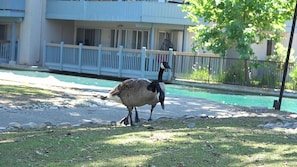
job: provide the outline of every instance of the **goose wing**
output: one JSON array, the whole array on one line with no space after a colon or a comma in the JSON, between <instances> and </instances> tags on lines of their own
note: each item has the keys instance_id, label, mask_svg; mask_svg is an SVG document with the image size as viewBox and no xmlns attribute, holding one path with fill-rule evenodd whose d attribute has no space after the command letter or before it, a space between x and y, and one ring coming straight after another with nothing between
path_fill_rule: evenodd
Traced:
<instances>
[{"instance_id":1,"label":"goose wing","mask_svg":"<svg viewBox=\"0 0 297 167\"><path fill-rule=\"evenodd\" d=\"M146 79L128 79L121 83L118 88L118 95L121 99L122 103L127 106L133 106L131 107L141 106L147 104L157 103L159 101L155 100L155 99L157 92L148 91L147 86L152 82Z\"/></svg>"},{"instance_id":2,"label":"goose wing","mask_svg":"<svg viewBox=\"0 0 297 167\"><path fill-rule=\"evenodd\" d=\"M131 88L132 86L133 88L134 79L128 79L126 80L125 80L121 83L119 84L111 90L110 89L110 93L109 91L110 95L115 96L117 96L121 94L121 92L125 91L126 90Z\"/></svg>"}]
</instances>

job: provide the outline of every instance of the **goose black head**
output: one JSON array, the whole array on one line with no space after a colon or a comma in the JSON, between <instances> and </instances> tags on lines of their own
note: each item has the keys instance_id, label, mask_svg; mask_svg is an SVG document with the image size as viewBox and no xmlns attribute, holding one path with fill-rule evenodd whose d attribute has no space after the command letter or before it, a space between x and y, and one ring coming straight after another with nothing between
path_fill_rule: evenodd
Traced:
<instances>
[{"instance_id":1,"label":"goose black head","mask_svg":"<svg viewBox=\"0 0 297 167\"><path fill-rule=\"evenodd\" d=\"M171 68L168 63L169 62L162 62L160 68L165 70L166 69L171 69Z\"/></svg>"}]
</instances>

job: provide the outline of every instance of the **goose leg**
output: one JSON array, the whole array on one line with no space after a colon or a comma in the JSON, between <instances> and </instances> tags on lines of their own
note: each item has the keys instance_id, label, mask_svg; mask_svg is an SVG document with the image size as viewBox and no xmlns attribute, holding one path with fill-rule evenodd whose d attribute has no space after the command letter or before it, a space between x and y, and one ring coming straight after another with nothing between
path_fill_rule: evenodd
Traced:
<instances>
[{"instance_id":1,"label":"goose leg","mask_svg":"<svg viewBox=\"0 0 297 167\"><path fill-rule=\"evenodd\" d=\"M136 123L140 122L140 120L138 116L138 112L135 106L135 121Z\"/></svg>"},{"instance_id":2,"label":"goose leg","mask_svg":"<svg viewBox=\"0 0 297 167\"><path fill-rule=\"evenodd\" d=\"M126 116L122 118L119 122L120 122L120 124L124 123L124 125L128 125L129 124L128 119L129 114L126 115Z\"/></svg>"},{"instance_id":3,"label":"goose leg","mask_svg":"<svg viewBox=\"0 0 297 167\"><path fill-rule=\"evenodd\" d=\"M132 118L132 113L133 107L128 107L128 111L129 113L128 114L130 118L130 125L133 126L134 126Z\"/></svg>"},{"instance_id":4,"label":"goose leg","mask_svg":"<svg viewBox=\"0 0 297 167\"><path fill-rule=\"evenodd\" d=\"M125 117L120 120L120 124L124 123L126 125L130 124L129 123L129 117L130 119L131 126L133 126L132 115L132 113L133 107L127 107L128 111L128 113Z\"/></svg>"},{"instance_id":5,"label":"goose leg","mask_svg":"<svg viewBox=\"0 0 297 167\"><path fill-rule=\"evenodd\" d=\"M152 105L151 108L150 116L148 120L148 121L152 121L152 114L154 107L155 109L156 104L154 105Z\"/></svg>"}]
</instances>

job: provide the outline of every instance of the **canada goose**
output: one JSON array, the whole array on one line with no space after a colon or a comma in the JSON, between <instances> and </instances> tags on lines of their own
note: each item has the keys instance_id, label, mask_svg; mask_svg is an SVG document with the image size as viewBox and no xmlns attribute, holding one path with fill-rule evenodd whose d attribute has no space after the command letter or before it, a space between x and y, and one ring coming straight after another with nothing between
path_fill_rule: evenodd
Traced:
<instances>
[{"instance_id":1,"label":"canada goose","mask_svg":"<svg viewBox=\"0 0 297 167\"><path fill-rule=\"evenodd\" d=\"M158 94L159 92L159 101L161 104L163 111L164 109L165 91L165 83L163 81L163 74L165 69L170 69L170 65L169 67L168 62L162 62L159 71L158 76L158 80L155 80L151 82L147 88L149 90L155 92L156 90ZM153 120L152 119L152 114L153 110L156 105L152 105L151 108L150 116L148 120L149 121ZM138 113L135 106L135 114L136 112L135 118L135 122L137 119L139 123Z\"/></svg>"},{"instance_id":2,"label":"canada goose","mask_svg":"<svg viewBox=\"0 0 297 167\"><path fill-rule=\"evenodd\" d=\"M132 116L131 111L132 113L133 108L135 108L136 114L135 118L137 123L139 121L138 114L136 107L142 106L147 104L151 105L151 113L149 121L151 118L152 112L158 102L160 102L163 109L164 109L164 105L165 93L163 88L166 88L160 84L159 85L159 80L162 81L162 77L163 73L166 68L170 68L167 62L162 62L161 65L158 76L158 81L152 81L145 79L128 79L119 84L110 91L108 96L101 96L101 99L104 100L110 99L123 104L127 107L128 111L128 114L119 122L122 123L124 122L125 125L129 124L128 123L128 117L130 117L130 124L133 125Z\"/></svg>"}]
</instances>

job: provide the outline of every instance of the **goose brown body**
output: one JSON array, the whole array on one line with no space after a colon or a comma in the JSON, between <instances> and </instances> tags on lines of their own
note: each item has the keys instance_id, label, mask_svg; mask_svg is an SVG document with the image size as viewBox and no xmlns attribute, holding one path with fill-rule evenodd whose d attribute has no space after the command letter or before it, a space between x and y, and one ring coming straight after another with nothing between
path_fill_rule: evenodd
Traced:
<instances>
[{"instance_id":1,"label":"goose brown body","mask_svg":"<svg viewBox=\"0 0 297 167\"><path fill-rule=\"evenodd\" d=\"M165 89L165 85L162 81L162 77L164 69L169 68L167 61L161 64L160 70L158 76L158 80L152 81L145 79L128 79L119 84L110 91L108 96L102 96L100 99L105 100L109 99L121 103L127 107L128 111L128 115L123 118L120 122L127 125L129 121L128 120L130 116L130 124L133 125L132 116L132 111L135 107L135 121L139 123L138 113L136 107L142 106L147 104L151 106L151 112L149 120L151 120L152 113L154 109L158 102L160 102L163 109L164 109Z\"/></svg>"},{"instance_id":2,"label":"goose brown body","mask_svg":"<svg viewBox=\"0 0 297 167\"><path fill-rule=\"evenodd\" d=\"M137 107L142 106L147 104L152 106L151 111L153 110L156 105L159 101L159 93L158 89L161 89L155 87L159 85L151 85L152 82L148 80L144 79L127 79L122 82L115 87L109 92L109 96L105 96L100 98L103 100L110 99L118 102L121 103L127 107L128 111L128 115L123 118L120 122L121 123L125 122L124 123L126 126L128 123L128 117L130 117L130 124L133 125L132 116L132 111L134 107L136 111L135 121L137 122L139 121L138 114L136 108ZM152 86L152 90L148 90L148 86Z\"/></svg>"},{"instance_id":3,"label":"goose brown body","mask_svg":"<svg viewBox=\"0 0 297 167\"><path fill-rule=\"evenodd\" d=\"M119 98L121 103L128 107L137 107L142 106L147 104L152 105L158 104L159 100L157 95L157 91L153 92L147 90L148 85L152 82L151 81L144 79L127 79L118 85L110 91L110 95L113 96L118 96L115 98Z\"/></svg>"}]
</instances>

